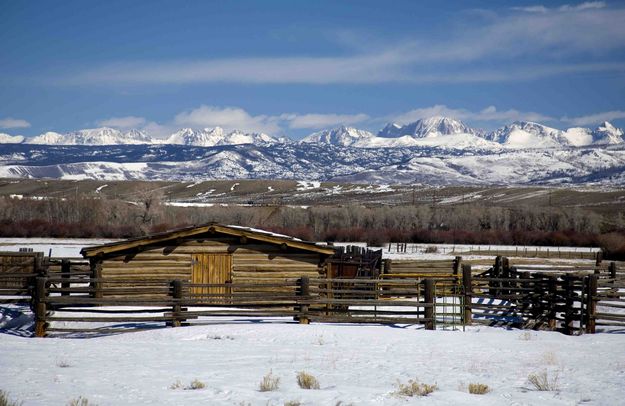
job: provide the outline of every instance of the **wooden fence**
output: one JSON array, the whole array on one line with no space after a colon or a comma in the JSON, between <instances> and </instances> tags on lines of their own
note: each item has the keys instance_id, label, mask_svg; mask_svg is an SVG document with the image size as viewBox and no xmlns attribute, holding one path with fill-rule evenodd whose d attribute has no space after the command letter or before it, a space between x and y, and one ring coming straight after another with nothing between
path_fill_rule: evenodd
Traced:
<instances>
[{"instance_id":1,"label":"wooden fence","mask_svg":"<svg viewBox=\"0 0 625 406\"><path fill-rule=\"evenodd\" d=\"M460 302L437 301L437 285L441 288L440 282L433 279L419 279L390 281L365 279L313 279L306 277L294 279L279 279L251 284L196 284L178 280L168 283L140 280L117 280L113 283L107 280L107 293L128 297L95 297L96 285L104 280L94 278L54 276L34 277L32 306L35 314L35 335L41 337L49 333L111 333L153 328L165 325L176 327L185 324L199 324L213 321L216 317L248 318L288 317L305 324L312 322L400 324L423 324L426 329L435 329L438 323L446 325L463 323L460 317L451 321L446 315L461 314ZM139 292L161 295L153 298L136 298ZM91 323L107 324L109 326L84 327ZM437 318L437 308L442 310Z\"/></svg>"},{"instance_id":2,"label":"wooden fence","mask_svg":"<svg viewBox=\"0 0 625 406\"><path fill-rule=\"evenodd\" d=\"M248 283L218 284L195 284L178 280L166 282L132 279L115 281L92 278L86 264L62 261L50 267L53 271L19 275L26 283L18 288L0 290L0 303L29 303L35 315L35 336L44 336L49 333L84 334L104 334L191 324L214 323L221 318L252 319L282 317L301 322L420 324L429 329L445 326L459 327L473 322L524 328L557 330L567 334L594 333L596 326L625 328L625 273L619 271L614 263L602 267L580 268L548 268L528 265L514 266L505 257L498 257L488 271L477 274L472 271L470 264L464 264L449 275L436 266L429 275L425 269L391 278L369 279L280 278ZM9 273L0 274L0 286L15 276ZM106 290L104 297L98 297L96 287ZM143 297L139 294L150 294L152 298Z\"/></svg>"}]
</instances>

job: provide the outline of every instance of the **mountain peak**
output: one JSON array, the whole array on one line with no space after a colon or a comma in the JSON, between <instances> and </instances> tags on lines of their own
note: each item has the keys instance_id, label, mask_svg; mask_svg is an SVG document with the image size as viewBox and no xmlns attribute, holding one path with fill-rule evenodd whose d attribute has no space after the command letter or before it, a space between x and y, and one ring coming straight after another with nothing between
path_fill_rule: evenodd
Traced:
<instances>
[{"instance_id":1,"label":"mountain peak","mask_svg":"<svg viewBox=\"0 0 625 406\"><path fill-rule=\"evenodd\" d=\"M213 128L205 128L200 130L189 128L184 128L174 133L167 139L166 143L173 144L193 146L202 146L206 147L224 145L253 144L262 144L279 142L279 140L264 133L245 133L239 130L234 130L228 133L221 127L215 127Z\"/></svg>"},{"instance_id":2,"label":"mountain peak","mask_svg":"<svg viewBox=\"0 0 625 406\"><path fill-rule=\"evenodd\" d=\"M137 130L133 130L123 133L119 130L102 126L101 128L87 129L61 134L54 132L47 132L29 140L28 143L33 144L64 145L109 145L132 144L148 144L152 143L152 139L142 131Z\"/></svg>"},{"instance_id":3,"label":"mountain peak","mask_svg":"<svg viewBox=\"0 0 625 406\"><path fill-rule=\"evenodd\" d=\"M592 133L593 144L599 145L616 144L621 144L625 142L623 138L624 133L622 129L617 128L610 123L606 121L595 129Z\"/></svg>"},{"instance_id":4,"label":"mountain peak","mask_svg":"<svg viewBox=\"0 0 625 406\"><path fill-rule=\"evenodd\" d=\"M355 128L342 125L342 126L336 128L315 132L304 138L299 142L304 143L318 143L345 146L350 146L361 140L373 138L376 136L368 131L360 130Z\"/></svg>"},{"instance_id":5,"label":"mountain peak","mask_svg":"<svg viewBox=\"0 0 625 406\"><path fill-rule=\"evenodd\" d=\"M433 116L431 117L423 118L411 123L401 126L394 123L387 125L384 129L380 131L379 136L384 137L398 137L406 135L416 138L424 138L437 137L443 135L449 135L466 133L467 134L476 134L477 131L469 127L462 122L452 118L441 116Z\"/></svg>"}]
</instances>

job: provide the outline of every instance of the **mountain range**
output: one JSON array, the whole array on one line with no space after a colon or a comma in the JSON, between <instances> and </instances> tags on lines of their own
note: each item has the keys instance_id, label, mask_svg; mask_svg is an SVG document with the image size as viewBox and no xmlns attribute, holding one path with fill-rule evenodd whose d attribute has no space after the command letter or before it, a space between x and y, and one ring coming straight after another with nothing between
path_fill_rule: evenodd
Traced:
<instances>
[{"instance_id":1,"label":"mountain range","mask_svg":"<svg viewBox=\"0 0 625 406\"><path fill-rule=\"evenodd\" d=\"M574 127L563 130L552 128L538 123L523 121L515 122L490 132L472 128L458 120L445 117L430 117L404 125L389 123L375 135L369 131L343 126L313 133L297 142L304 144L316 144L360 148L389 148L423 146L462 149L490 149L513 148L517 149L536 148L559 148L624 144L623 131L606 122L595 129ZM154 138L142 131L134 129L124 132L114 128L105 128L87 129L66 133L47 132L38 136L28 138L0 133L0 144L19 143L43 145L161 145L166 144L207 147L246 144L263 145L296 143L285 137L277 137L262 133L247 133L236 130L228 132L219 127L199 129L185 128L175 132L165 139Z\"/></svg>"},{"instance_id":2,"label":"mountain range","mask_svg":"<svg viewBox=\"0 0 625 406\"><path fill-rule=\"evenodd\" d=\"M210 129L180 129L165 139L154 139L137 129L125 132L108 128L83 130L62 134L50 132L28 139L21 136L0 135L0 178L37 178L123 180L158 180L195 181L215 179L287 179L381 184L416 183L439 185L572 185L615 187L625 187L625 146L623 131L606 122L594 130L583 128L556 129L533 122L515 122L491 132L471 128L459 121L443 117L434 117L403 125L390 123L376 134L349 127L342 127L316 132L298 141L266 134L224 130L218 127ZM198 199L210 198L200 193Z\"/></svg>"}]
</instances>

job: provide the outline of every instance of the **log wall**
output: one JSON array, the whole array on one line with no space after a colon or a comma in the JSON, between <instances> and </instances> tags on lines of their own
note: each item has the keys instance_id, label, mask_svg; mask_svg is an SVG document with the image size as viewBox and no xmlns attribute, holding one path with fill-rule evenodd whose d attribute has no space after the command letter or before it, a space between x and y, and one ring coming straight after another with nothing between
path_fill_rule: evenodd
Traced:
<instances>
[{"instance_id":1,"label":"log wall","mask_svg":"<svg viewBox=\"0 0 625 406\"><path fill-rule=\"evenodd\" d=\"M101 271L96 270L96 263L92 267L95 277L111 280L117 286L134 286L133 279L157 282L165 282L177 279L191 282L192 270L192 254L207 253L222 254L227 253L232 255L232 270L230 276L230 283L245 284L273 280L283 280L305 276L316 278L324 272L325 255L291 248L284 249L274 244L251 243L242 243L239 238L214 238L210 239L192 239L179 241L175 244L149 246L134 252L109 255L96 261L101 265ZM104 282L101 287L107 288L112 285ZM128 283L120 283L120 281L128 281Z\"/></svg>"}]
</instances>

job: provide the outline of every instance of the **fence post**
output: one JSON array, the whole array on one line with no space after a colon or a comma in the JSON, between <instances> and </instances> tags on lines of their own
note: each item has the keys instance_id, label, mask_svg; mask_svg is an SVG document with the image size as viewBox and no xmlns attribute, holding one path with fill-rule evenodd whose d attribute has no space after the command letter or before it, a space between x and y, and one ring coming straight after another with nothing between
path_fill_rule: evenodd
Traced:
<instances>
[{"instance_id":1,"label":"fence post","mask_svg":"<svg viewBox=\"0 0 625 406\"><path fill-rule=\"evenodd\" d=\"M472 323L472 273L471 264L462 264L462 276L464 295L464 299L463 320L464 324L468 324Z\"/></svg>"},{"instance_id":2,"label":"fence post","mask_svg":"<svg viewBox=\"0 0 625 406\"><path fill-rule=\"evenodd\" d=\"M574 307L573 309L574 301L574 282L571 276L567 274L563 276L564 284L565 295L564 318L564 334L568 335L572 335L573 331L574 315Z\"/></svg>"},{"instance_id":3,"label":"fence post","mask_svg":"<svg viewBox=\"0 0 625 406\"><path fill-rule=\"evenodd\" d=\"M67 259L63 259L61 265L61 276L62 280L61 287L63 289L69 289L70 285L69 281L71 269L71 264L69 260ZM62 291L60 296L69 296L71 292L67 291Z\"/></svg>"},{"instance_id":4,"label":"fence post","mask_svg":"<svg viewBox=\"0 0 625 406\"><path fill-rule=\"evenodd\" d=\"M435 287L433 279L424 279L425 291L424 295L425 303L429 305L425 309L425 317L427 320L424 327L428 330L436 330L435 307L435 293L434 291Z\"/></svg>"},{"instance_id":5,"label":"fence post","mask_svg":"<svg viewBox=\"0 0 625 406\"><path fill-rule=\"evenodd\" d=\"M603 251L601 250L596 252L596 262L595 266L598 267L600 266L603 259Z\"/></svg>"},{"instance_id":6,"label":"fence post","mask_svg":"<svg viewBox=\"0 0 625 406\"><path fill-rule=\"evenodd\" d=\"M300 288L297 295L299 300L301 301L299 307L299 324L309 324L308 312L309 308L309 304L304 302L310 299L310 280L308 276L304 276L299 279Z\"/></svg>"},{"instance_id":7,"label":"fence post","mask_svg":"<svg viewBox=\"0 0 625 406\"><path fill-rule=\"evenodd\" d=\"M557 318L556 320L557 312L557 276L548 276L548 304L549 308L548 313L548 325L550 330L555 330L557 326Z\"/></svg>"},{"instance_id":8,"label":"fence post","mask_svg":"<svg viewBox=\"0 0 625 406\"><path fill-rule=\"evenodd\" d=\"M587 284L586 307L586 333L594 334L595 332L596 304L596 299L598 284L598 279L597 275L589 275L587 278Z\"/></svg>"},{"instance_id":9,"label":"fence post","mask_svg":"<svg viewBox=\"0 0 625 406\"><path fill-rule=\"evenodd\" d=\"M609 271L610 279L616 279L616 275L617 269L616 264L615 262L611 262L608 269Z\"/></svg>"},{"instance_id":10,"label":"fence post","mask_svg":"<svg viewBox=\"0 0 625 406\"><path fill-rule=\"evenodd\" d=\"M172 312L172 327L181 327L181 307L180 302L182 298L182 280L173 280L171 283L172 295L174 302Z\"/></svg>"},{"instance_id":11,"label":"fence post","mask_svg":"<svg viewBox=\"0 0 625 406\"><path fill-rule=\"evenodd\" d=\"M34 303L35 319L35 337L45 337L46 333L46 313L47 311L45 299L46 297L46 291L47 277L36 277L35 280Z\"/></svg>"}]
</instances>

